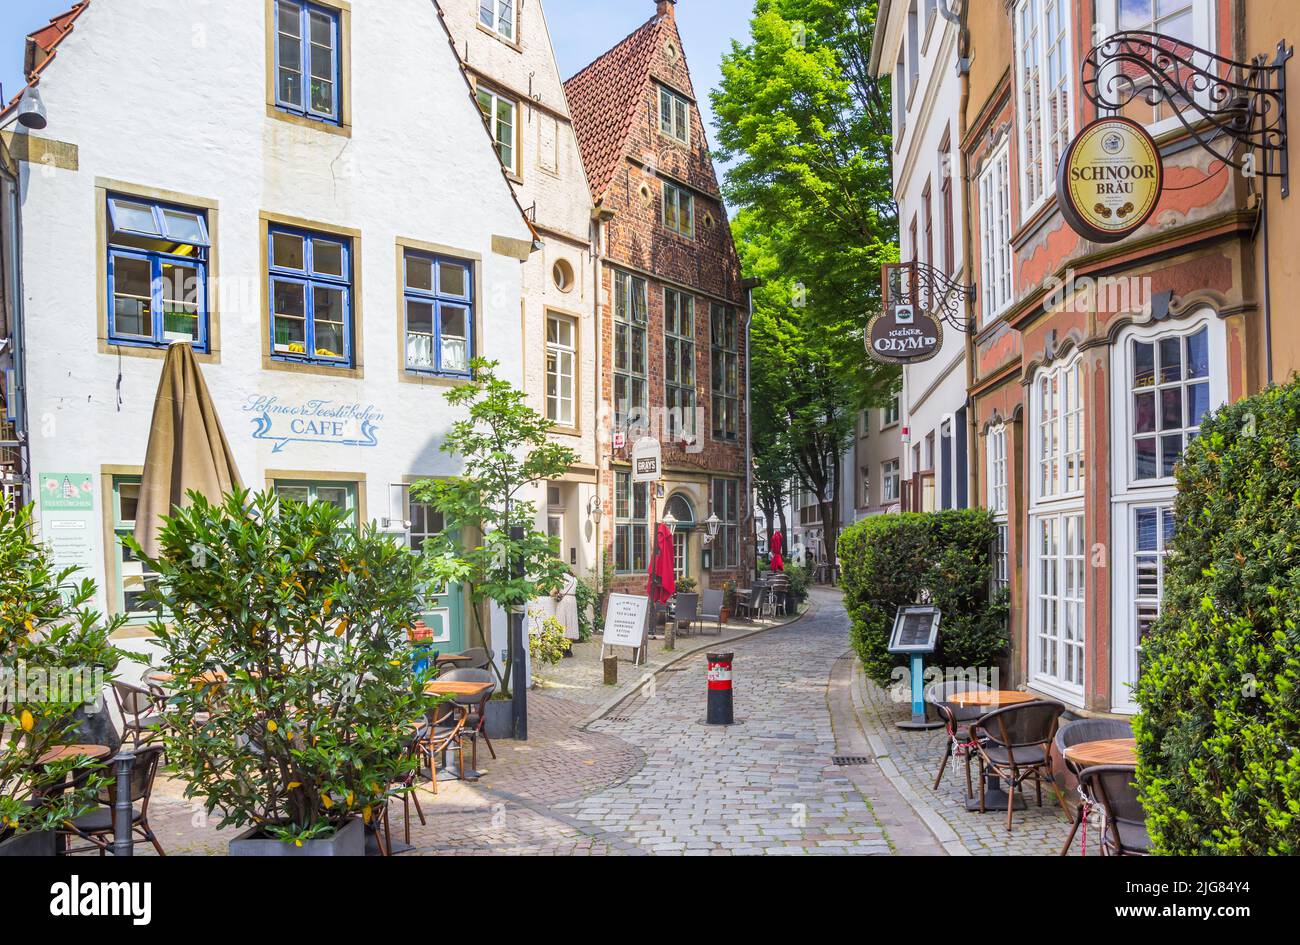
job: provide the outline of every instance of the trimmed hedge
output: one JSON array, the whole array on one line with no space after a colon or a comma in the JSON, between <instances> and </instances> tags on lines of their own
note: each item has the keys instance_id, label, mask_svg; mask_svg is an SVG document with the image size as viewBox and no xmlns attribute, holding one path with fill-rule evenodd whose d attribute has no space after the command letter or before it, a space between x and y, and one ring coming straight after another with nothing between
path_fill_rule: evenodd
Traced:
<instances>
[{"instance_id":1,"label":"trimmed hedge","mask_svg":"<svg viewBox=\"0 0 1300 945\"><path fill-rule=\"evenodd\" d=\"M1141 677L1134 693L1141 713L1134 719L1139 751L1138 784L1156 852L1171 854L1300 854L1300 578L1300 380L1226 407L1206 419L1177 471L1176 532L1166 568L1161 617L1144 642Z\"/></svg>"},{"instance_id":2,"label":"trimmed hedge","mask_svg":"<svg viewBox=\"0 0 1300 945\"><path fill-rule=\"evenodd\" d=\"M993 667L1008 648L1006 592L991 593L991 551L997 529L986 510L951 510L932 513L886 514L863 519L841 532L837 547L845 604L851 619L851 641L867 675L881 685L889 685L893 667L907 665L907 657L886 652L898 606L915 604L926 590L942 614L938 652L926 662L949 667Z\"/></svg>"}]
</instances>

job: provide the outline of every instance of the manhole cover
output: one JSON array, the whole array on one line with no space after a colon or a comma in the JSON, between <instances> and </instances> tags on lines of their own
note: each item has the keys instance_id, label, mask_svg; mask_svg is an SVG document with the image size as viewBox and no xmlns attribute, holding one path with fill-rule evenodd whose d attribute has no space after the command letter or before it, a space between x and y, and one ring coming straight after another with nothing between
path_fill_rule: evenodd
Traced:
<instances>
[{"instance_id":1,"label":"manhole cover","mask_svg":"<svg viewBox=\"0 0 1300 945\"><path fill-rule=\"evenodd\" d=\"M867 756L838 755L840 756L832 756L832 761L835 766L857 766L870 764L873 760Z\"/></svg>"}]
</instances>

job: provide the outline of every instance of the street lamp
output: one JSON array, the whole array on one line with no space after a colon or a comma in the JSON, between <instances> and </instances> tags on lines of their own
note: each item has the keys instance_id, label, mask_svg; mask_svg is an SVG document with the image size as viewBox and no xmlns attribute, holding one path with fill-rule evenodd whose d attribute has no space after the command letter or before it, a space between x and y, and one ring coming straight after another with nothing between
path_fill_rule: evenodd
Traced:
<instances>
[{"instance_id":1,"label":"street lamp","mask_svg":"<svg viewBox=\"0 0 1300 945\"><path fill-rule=\"evenodd\" d=\"M706 522L708 538L711 542L715 538L721 525L721 520L717 517L716 512L710 515Z\"/></svg>"},{"instance_id":2,"label":"street lamp","mask_svg":"<svg viewBox=\"0 0 1300 945\"><path fill-rule=\"evenodd\" d=\"M661 524L667 526L671 534L675 533L676 527L678 526L679 522L669 509L665 513L661 520Z\"/></svg>"}]
</instances>

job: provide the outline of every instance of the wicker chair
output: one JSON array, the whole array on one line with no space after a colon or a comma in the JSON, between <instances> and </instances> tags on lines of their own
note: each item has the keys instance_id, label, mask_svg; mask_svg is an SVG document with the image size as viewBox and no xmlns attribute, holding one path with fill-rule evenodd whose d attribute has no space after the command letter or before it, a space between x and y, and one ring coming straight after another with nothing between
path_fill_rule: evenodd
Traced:
<instances>
[{"instance_id":1,"label":"wicker chair","mask_svg":"<svg viewBox=\"0 0 1300 945\"><path fill-rule=\"evenodd\" d=\"M933 705L945 725L947 736L944 753L932 789L937 790L944 774L949 759L955 755L962 756L965 761L967 796L974 797L971 774L971 762L974 754L970 726L985 713L982 707L965 707L949 700L960 693L976 691L986 691L988 687L980 683L961 680L935 681L926 688L924 698L926 702Z\"/></svg>"},{"instance_id":2,"label":"wicker chair","mask_svg":"<svg viewBox=\"0 0 1300 945\"><path fill-rule=\"evenodd\" d=\"M1136 767L1127 765L1101 765L1085 768L1080 774L1080 784L1101 806L1106 817L1102 840L1102 855L1129 856L1146 856L1150 850L1150 838L1146 828L1144 811L1139 801L1135 783Z\"/></svg>"},{"instance_id":3,"label":"wicker chair","mask_svg":"<svg viewBox=\"0 0 1300 945\"><path fill-rule=\"evenodd\" d=\"M468 707L453 701L440 704L431 710L421 727L417 730L414 747L417 754L427 765L430 771L431 789L437 795L437 778L438 758L442 757L445 765L445 755L450 750L457 750L460 778L464 777L464 764L463 753L460 749L461 735L468 719Z\"/></svg>"},{"instance_id":4,"label":"wicker chair","mask_svg":"<svg viewBox=\"0 0 1300 945\"><path fill-rule=\"evenodd\" d=\"M699 594L694 592L680 592L675 595L675 617L679 628L688 632L693 628L698 618L699 602Z\"/></svg>"},{"instance_id":5,"label":"wicker chair","mask_svg":"<svg viewBox=\"0 0 1300 945\"><path fill-rule=\"evenodd\" d=\"M120 681L114 681L111 686L115 701L122 720L123 742L129 737L133 747L138 749L158 736L163 718L163 701L157 692Z\"/></svg>"},{"instance_id":6,"label":"wicker chair","mask_svg":"<svg viewBox=\"0 0 1300 945\"><path fill-rule=\"evenodd\" d=\"M135 755L129 778L129 793L132 804L131 839L132 845L149 841L160 856L166 855L148 822L148 809L156 774L163 751L160 745L141 749ZM88 846L66 849L68 854L91 851L105 855L110 848L114 837L113 806L116 802L117 788L116 781L111 779L99 798L101 806L71 821L68 829L59 831L70 838L76 837L89 842Z\"/></svg>"},{"instance_id":7,"label":"wicker chair","mask_svg":"<svg viewBox=\"0 0 1300 945\"><path fill-rule=\"evenodd\" d=\"M1006 829L1011 830L1015 798L1024 780L1031 779L1035 782L1038 806L1042 806L1042 783L1045 778L1060 799L1060 792L1052 775L1050 751L1064 705L1055 701L1036 701L1000 708L985 715L971 725L971 733L981 763L980 782L980 812L985 812L984 771L990 769L1005 780L1008 799Z\"/></svg>"},{"instance_id":8,"label":"wicker chair","mask_svg":"<svg viewBox=\"0 0 1300 945\"><path fill-rule=\"evenodd\" d=\"M722 610L725 598L722 590L705 590L702 594L699 613L700 622L707 620L716 621L718 635L722 634Z\"/></svg>"},{"instance_id":9,"label":"wicker chair","mask_svg":"<svg viewBox=\"0 0 1300 945\"><path fill-rule=\"evenodd\" d=\"M491 664L491 657L487 649L479 647L465 650L462 655L470 658L464 662L457 668L470 669L487 669Z\"/></svg>"},{"instance_id":10,"label":"wicker chair","mask_svg":"<svg viewBox=\"0 0 1300 945\"><path fill-rule=\"evenodd\" d=\"M1067 770L1079 780L1079 804L1073 816L1071 830L1060 852L1061 857L1067 854L1080 827L1090 813L1092 806L1097 803L1084 789L1080 778L1081 769L1067 758L1066 749L1074 745L1095 741L1133 737L1131 724L1127 721L1114 719L1079 719L1060 726L1054 740L1055 748ZM1070 813L1063 800L1062 805L1068 818ZM1086 853L1086 826L1083 846Z\"/></svg>"}]
</instances>

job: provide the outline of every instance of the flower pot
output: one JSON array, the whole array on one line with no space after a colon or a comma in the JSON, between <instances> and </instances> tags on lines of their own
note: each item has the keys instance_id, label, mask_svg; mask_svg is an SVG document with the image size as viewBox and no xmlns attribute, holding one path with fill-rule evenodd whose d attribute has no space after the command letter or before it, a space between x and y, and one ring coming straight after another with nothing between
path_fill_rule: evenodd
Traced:
<instances>
[{"instance_id":1,"label":"flower pot","mask_svg":"<svg viewBox=\"0 0 1300 945\"><path fill-rule=\"evenodd\" d=\"M364 824L360 818L354 816L332 835L328 837L304 841L301 847L262 835L261 827L253 827L231 840L229 844L230 856L292 857L364 856L366 844Z\"/></svg>"},{"instance_id":2,"label":"flower pot","mask_svg":"<svg viewBox=\"0 0 1300 945\"><path fill-rule=\"evenodd\" d=\"M484 731L489 739L510 739L514 737L512 700L504 699L500 700L489 700L484 707Z\"/></svg>"},{"instance_id":3,"label":"flower pot","mask_svg":"<svg viewBox=\"0 0 1300 945\"><path fill-rule=\"evenodd\" d=\"M720 620L723 625L729 622L730 615L730 611L727 607L723 607L720 612Z\"/></svg>"},{"instance_id":4,"label":"flower pot","mask_svg":"<svg viewBox=\"0 0 1300 945\"><path fill-rule=\"evenodd\" d=\"M10 856L35 857L52 857L57 855L57 834L53 831L30 831L0 840L0 857Z\"/></svg>"}]
</instances>

